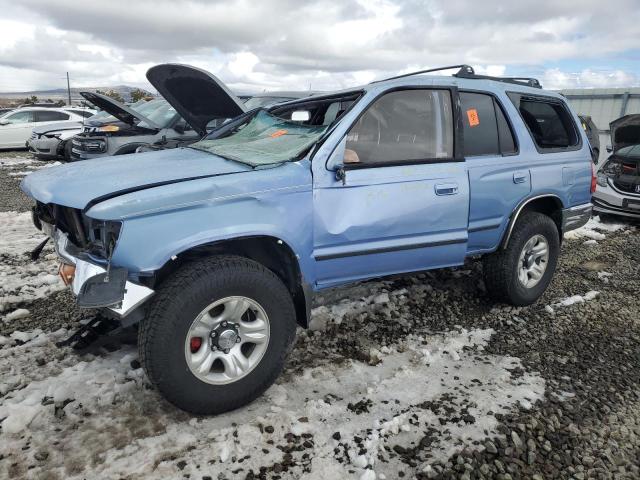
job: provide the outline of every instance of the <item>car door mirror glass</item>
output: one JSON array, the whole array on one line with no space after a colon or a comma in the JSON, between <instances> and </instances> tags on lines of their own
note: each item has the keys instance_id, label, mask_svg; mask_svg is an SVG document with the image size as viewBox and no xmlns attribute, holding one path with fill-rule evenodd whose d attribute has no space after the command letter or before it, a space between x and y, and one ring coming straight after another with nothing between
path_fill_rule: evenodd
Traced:
<instances>
[{"instance_id":1,"label":"car door mirror glass","mask_svg":"<svg viewBox=\"0 0 640 480\"><path fill-rule=\"evenodd\" d=\"M301 122L305 122L310 120L310 112L305 110L306 111L296 111L292 112L291 116L291 120L294 121Z\"/></svg>"},{"instance_id":2,"label":"car door mirror glass","mask_svg":"<svg viewBox=\"0 0 640 480\"><path fill-rule=\"evenodd\" d=\"M609 153L610 153L614 150L613 149L611 145L607 145L606 147L606 151Z\"/></svg>"}]
</instances>

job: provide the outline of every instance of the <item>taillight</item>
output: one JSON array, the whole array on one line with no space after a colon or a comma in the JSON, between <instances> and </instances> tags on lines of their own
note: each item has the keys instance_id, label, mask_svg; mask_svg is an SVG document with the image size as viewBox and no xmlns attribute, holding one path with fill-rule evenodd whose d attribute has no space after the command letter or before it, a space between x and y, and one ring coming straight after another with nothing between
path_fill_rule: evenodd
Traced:
<instances>
[{"instance_id":1,"label":"taillight","mask_svg":"<svg viewBox=\"0 0 640 480\"><path fill-rule=\"evenodd\" d=\"M592 194L596 192L597 186L597 178L595 165L592 162L591 165L592 174L591 181L591 189L590 189Z\"/></svg>"}]
</instances>

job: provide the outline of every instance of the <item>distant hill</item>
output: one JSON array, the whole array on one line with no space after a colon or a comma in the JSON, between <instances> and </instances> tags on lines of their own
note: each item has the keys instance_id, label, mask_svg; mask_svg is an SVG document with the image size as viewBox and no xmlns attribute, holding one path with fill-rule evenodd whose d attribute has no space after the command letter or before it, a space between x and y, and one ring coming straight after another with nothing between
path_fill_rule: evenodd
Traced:
<instances>
[{"instance_id":1,"label":"distant hill","mask_svg":"<svg viewBox=\"0 0 640 480\"><path fill-rule=\"evenodd\" d=\"M67 101L68 96L66 88L59 88L57 89L17 92L8 92L4 93L0 92L0 98L6 102L11 102L33 96L37 96L40 102L51 100L55 102L59 100ZM140 87L133 87L125 85L118 85L116 86L71 88L71 94L72 102L76 103L83 100L79 93L81 91L90 91L94 92L97 90L104 91L114 90L120 94L126 102L131 101L131 92ZM147 90L139 88L151 96L156 96Z\"/></svg>"}]
</instances>

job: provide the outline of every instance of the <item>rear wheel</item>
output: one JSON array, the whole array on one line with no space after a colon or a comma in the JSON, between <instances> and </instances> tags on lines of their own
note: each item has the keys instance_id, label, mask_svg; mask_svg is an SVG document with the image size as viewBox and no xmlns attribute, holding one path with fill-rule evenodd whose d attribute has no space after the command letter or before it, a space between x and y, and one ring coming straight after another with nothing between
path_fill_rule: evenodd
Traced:
<instances>
[{"instance_id":1,"label":"rear wheel","mask_svg":"<svg viewBox=\"0 0 640 480\"><path fill-rule=\"evenodd\" d=\"M486 257L484 261L484 274L485 284L490 295L498 300L518 306L533 304L544 292L550 283L557 264L559 249L559 237L558 230L553 220L546 215L536 212L525 212L517 221L506 249L500 250Z\"/></svg>"},{"instance_id":2,"label":"rear wheel","mask_svg":"<svg viewBox=\"0 0 640 480\"><path fill-rule=\"evenodd\" d=\"M71 155L72 143L71 139L70 139L65 142L63 150L63 156L65 161L68 162L74 161Z\"/></svg>"},{"instance_id":3,"label":"rear wheel","mask_svg":"<svg viewBox=\"0 0 640 480\"><path fill-rule=\"evenodd\" d=\"M178 271L159 289L139 332L139 350L142 363L151 381L169 401L181 409L198 414L216 414L237 408L257 398L273 383L281 371L293 341L296 327L294 306L288 290L276 275L258 263L239 257L225 256L187 265Z\"/></svg>"}]
</instances>

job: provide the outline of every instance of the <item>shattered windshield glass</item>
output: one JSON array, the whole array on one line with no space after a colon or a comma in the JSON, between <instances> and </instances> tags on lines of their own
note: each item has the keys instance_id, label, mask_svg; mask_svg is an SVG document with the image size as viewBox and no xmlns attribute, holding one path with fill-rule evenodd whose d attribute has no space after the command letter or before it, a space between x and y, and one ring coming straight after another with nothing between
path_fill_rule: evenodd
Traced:
<instances>
[{"instance_id":1,"label":"shattered windshield glass","mask_svg":"<svg viewBox=\"0 0 640 480\"><path fill-rule=\"evenodd\" d=\"M201 150L253 166L265 165L286 162L296 159L299 155L317 141L326 130L327 126L310 126L295 122L284 120L271 114L264 110L259 110L252 119L236 132L224 138L212 139L206 139L191 145L191 148Z\"/></svg>"}]
</instances>

